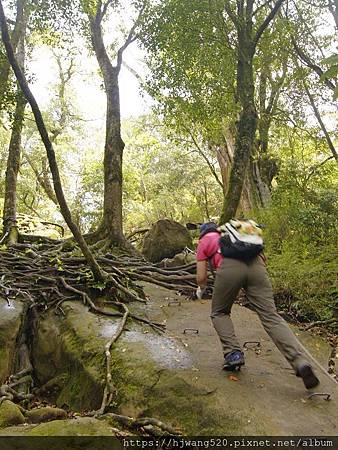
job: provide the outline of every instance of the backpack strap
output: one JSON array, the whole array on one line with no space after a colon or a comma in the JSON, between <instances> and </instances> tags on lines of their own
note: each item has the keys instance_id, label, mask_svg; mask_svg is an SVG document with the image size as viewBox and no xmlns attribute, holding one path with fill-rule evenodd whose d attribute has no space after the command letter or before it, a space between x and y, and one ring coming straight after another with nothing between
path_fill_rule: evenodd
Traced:
<instances>
[{"instance_id":1,"label":"backpack strap","mask_svg":"<svg viewBox=\"0 0 338 450\"><path fill-rule=\"evenodd\" d=\"M215 275L215 270L213 266L212 261L213 257L217 254L219 249L217 249L213 254L208 257L208 265L210 270L212 274L214 279L215 279L216 273Z\"/></svg>"}]
</instances>

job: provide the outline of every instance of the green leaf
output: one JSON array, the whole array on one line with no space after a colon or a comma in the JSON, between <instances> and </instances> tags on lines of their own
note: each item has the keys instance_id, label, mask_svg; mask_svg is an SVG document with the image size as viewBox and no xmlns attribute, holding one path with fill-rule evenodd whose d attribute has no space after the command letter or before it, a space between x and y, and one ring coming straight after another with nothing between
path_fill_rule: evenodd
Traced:
<instances>
[{"instance_id":1,"label":"green leaf","mask_svg":"<svg viewBox=\"0 0 338 450\"><path fill-rule=\"evenodd\" d=\"M97 289L101 291L103 291L106 287L106 283L104 282L96 282L98 283L94 283L92 286Z\"/></svg>"},{"instance_id":2,"label":"green leaf","mask_svg":"<svg viewBox=\"0 0 338 450\"><path fill-rule=\"evenodd\" d=\"M334 54L334 55L329 56L331 57L326 58L323 60L322 61L323 64L331 65L335 65L338 64L338 54Z\"/></svg>"},{"instance_id":3,"label":"green leaf","mask_svg":"<svg viewBox=\"0 0 338 450\"><path fill-rule=\"evenodd\" d=\"M338 85L335 89L333 99L336 100L338 99Z\"/></svg>"},{"instance_id":4,"label":"green leaf","mask_svg":"<svg viewBox=\"0 0 338 450\"><path fill-rule=\"evenodd\" d=\"M321 77L321 81L322 81L326 78L332 78L338 75L338 65L335 65L331 67L326 71L325 71Z\"/></svg>"}]
</instances>

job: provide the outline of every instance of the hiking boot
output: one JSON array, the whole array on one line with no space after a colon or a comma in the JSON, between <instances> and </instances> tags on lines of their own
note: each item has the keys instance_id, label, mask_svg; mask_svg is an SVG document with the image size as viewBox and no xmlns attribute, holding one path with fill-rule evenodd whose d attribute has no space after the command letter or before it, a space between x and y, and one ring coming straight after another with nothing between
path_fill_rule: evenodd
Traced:
<instances>
[{"instance_id":1,"label":"hiking boot","mask_svg":"<svg viewBox=\"0 0 338 450\"><path fill-rule=\"evenodd\" d=\"M296 374L297 377L301 377L303 380L306 389L311 389L315 387L319 384L319 381L314 372L310 364L306 363L304 363L298 367Z\"/></svg>"},{"instance_id":2,"label":"hiking boot","mask_svg":"<svg viewBox=\"0 0 338 450\"><path fill-rule=\"evenodd\" d=\"M225 370L233 370L240 369L241 366L245 364L244 355L242 351L238 350L233 350L225 355L224 358L225 358L225 362L223 368Z\"/></svg>"}]
</instances>

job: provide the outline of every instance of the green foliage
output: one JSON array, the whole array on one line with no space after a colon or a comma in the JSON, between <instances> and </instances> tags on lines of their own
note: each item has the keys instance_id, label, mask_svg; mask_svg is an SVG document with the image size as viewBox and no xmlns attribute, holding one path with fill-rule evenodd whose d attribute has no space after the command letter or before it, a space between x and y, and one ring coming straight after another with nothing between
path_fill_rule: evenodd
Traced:
<instances>
[{"instance_id":1,"label":"green foliage","mask_svg":"<svg viewBox=\"0 0 338 450\"><path fill-rule=\"evenodd\" d=\"M330 78L337 79L338 73L338 54L335 54L323 60L323 63L330 67L328 67L328 68L323 74L321 78L322 81L327 78ZM337 83L334 94L334 99L338 99L338 85Z\"/></svg>"},{"instance_id":2,"label":"green foliage","mask_svg":"<svg viewBox=\"0 0 338 450\"><path fill-rule=\"evenodd\" d=\"M276 298L289 307L303 320L323 320L332 318L337 313L338 303L338 291L336 282L337 266L338 231L336 218L338 217L338 168L334 159L329 160L323 165L319 165L319 159L325 159L325 155L316 154L309 140L303 137L303 142L297 141L289 153L284 156L276 186L273 192L272 204L268 209L259 213L258 219L266 225L266 250L269 268L276 294Z\"/></svg>"},{"instance_id":3,"label":"green foliage","mask_svg":"<svg viewBox=\"0 0 338 450\"><path fill-rule=\"evenodd\" d=\"M148 82L149 92L157 99L160 108L171 123L181 130L194 124L198 124L201 130L210 138L216 139L219 135L224 117L235 117L237 112L234 99L235 87L235 50L231 46L227 39L233 40L234 28L229 22L224 22L218 17L220 4L216 1L215 11L210 11L210 2L198 0L183 2L175 0L158 2L152 9L145 21L141 35L142 42L147 51L147 62L151 70Z\"/></svg>"},{"instance_id":4,"label":"green foliage","mask_svg":"<svg viewBox=\"0 0 338 450\"><path fill-rule=\"evenodd\" d=\"M189 221L200 221L217 215L220 208L221 191L206 165L197 153L193 151L191 145L185 144L180 145L169 138L166 128L154 118L145 116L138 119L124 122L124 139L126 146L124 153L124 187L123 191L124 221L126 232L135 228L146 226L162 218L171 218L180 222ZM99 221L102 209L103 180L102 161L102 155L95 150L88 149L83 160L81 179L81 188L78 194L77 201L82 228L87 231L96 227Z\"/></svg>"}]
</instances>

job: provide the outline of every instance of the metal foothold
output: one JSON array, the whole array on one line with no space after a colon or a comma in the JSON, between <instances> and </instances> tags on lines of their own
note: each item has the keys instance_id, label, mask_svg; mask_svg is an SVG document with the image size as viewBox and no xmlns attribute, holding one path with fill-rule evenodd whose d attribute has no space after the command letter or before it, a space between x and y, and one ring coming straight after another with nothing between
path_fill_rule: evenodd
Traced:
<instances>
[{"instance_id":1,"label":"metal foothold","mask_svg":"<svg viewBox=\"0 0 338 450\"><path fill-rule=\"evenodd\" d=\"M187 334L185 333L189 331L196 334L200 333L199 332L199 331L198 329L190 328L186 328L185 330L184 328L183 334Z\"/></svg>"},{"instance_id":2,"label":"metal foothold","mask_svg":"<svg viewBox=\"0 0 338 450\"><path fill-rule=\"evenodd\" d=\"M322 397L327 401L331 400L331 394L327 393L313 393L308 396L308 399L312 399L314 397Z\"/></svg>"},{"instance_id":3,"label":"metal foothold","mask_svg":"<svg viewBox=\"0 0 338 450\"><path fill-rule=\"evenodd\" d=\"M181 306L181 301L173 300L174 301L170 301L168 302L168 306L173 305Z\"/></svg>"},{"instance_id":4,"label":"metal foothold","mask_svg":"<svg viewBox=\"0 0 338 450\"><path fill-rule=\"evenodd\" d=\"M261 344L260 341L246 341L245 343L244 341L243 347L244 349L253 348L261 348Z\"/></svg>"}]
</instances>

